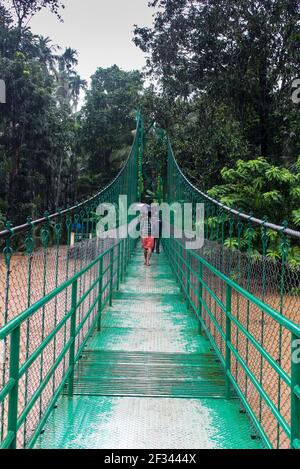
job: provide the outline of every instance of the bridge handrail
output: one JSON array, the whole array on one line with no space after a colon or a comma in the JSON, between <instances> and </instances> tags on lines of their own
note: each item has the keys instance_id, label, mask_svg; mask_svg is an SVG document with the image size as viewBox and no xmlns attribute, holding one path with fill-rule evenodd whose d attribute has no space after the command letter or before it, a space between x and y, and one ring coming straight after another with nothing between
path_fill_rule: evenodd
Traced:
<instances>
[{"instance_id":1,"label":"bridge handrail","mask_svg":"<svg viewBox=\"0 0 300 469\"><path fill-rule=\"evenodd\" d=\"M224 210L229 213L239 218L252 223L256 225L263 226L267 228L271 229L279 233L283 233L293 238L300 239L300 232L286 227L262 220L253 216L229 207L217 200L211 197L193 185L185 175L179 166L179 165L174 154L170 140L168 139L168 145L171 151L172 156L177 169L180 174L185 181L188 185L192 189L196 192L203 198Z\"/></svg>"},{"instance_id":2,"label":"bridge handrail","mask_svg":"<svg viewBox=\"0 0 300 469\"><path fill-rule=\"evenodd\" d=\"M204 242L198 253L173 242L166 240L165 244L169 249L169 257L188 305L198 317L201 325L225 370L228 396L232 385L243 403L244 408L253 420L262 439L267 447L286 447L299 448L300 434L300 363L297 359L300 330L299 318L300 262L298 251L300 232L287 227L286 221L281 226L231 208L209 196L194 186L183 173L175 157L171 143L168 137L168 165L166 194L169 203L201 202L205 205L203 226ZM193 211L193 222L197 221ZM233 335L231 340L231 325Z\"/></svg>"},{"instance_id":3,"label":"bridge handrail","mask_svg":"<svg viewBox=\"0 0 300 469\"><path fill-rule=\"evenodd\" d=\"M273 308L266 304L218 270L197 253L186 249L177 238L163 240L166 252L188 304L196 314L201 325L200 332L205 331L217 355L225 370L226 392L227 399L231 394L230 385L232 385L242 401L266 447L273 448L272 442L266 432L265 427L259 419L241 386L234 376L231 358L231 353L268 407L289 440L292 448L299 448L299 431L300 399L299 364L292 361L293 343L300 339L300 326L281 315ZM265 313L284 329L291 334L290 353L292 365L289 373L285 370L281 362L277 362L268 349L263 347L252 332L243 325L233 306L232 297L232 291L235 291L249 302ZM244 358L237 344L232 339L232 325L234 325L259 353L262 358L267 361L283 382L289 387L291 396L291 422L273 400L269 390L265 389L264 384L259 380L249 364ZM220 279L226 287L225 297L221 299L212 290L203 278L204 268ZM206 291L211 299L216 302L226 320L222 322L204 296L203 291ZM211 330L209 320L220 337L221 342L215 342L215 335ZM191 259L192 257L197 261L198 271L193 270ZM221 341L224 345L225 351L222 350Z\"/></svg>"},{"instance_id":4,"label":"bridge handrail","mask_svg":"<svg viewBox=\"0 0 300 469\"><path fill-rule=\"evenodd\" d=\"M59 294L61 293L74 283L74 281L78 280L103 258L114 249L115 246L112 246L104 251L88 265L80 271L63 283L36 302L32 304L29 308L22 312L12 319L6 324L0 327L0 340L2 340L8 335L17 327L22 323L28 319L37 311L44 306Z\"/></svg>"},{"instance_id":5,"label":"bridge handrail","mask_svg":"<svg viewBox=\"0 0 300 469\"><path fill-rule=\"evenodd\" d=\"M263 302L257 297L218 270L197 253L191 252L191 256L195 257L199 262L207 268L215 275L228 285L234 290L253 303L261 310L263 310L266 314L288 330L290 332L296 335L300 338L300 325L281 315L273 308L267 304Z\"/></svg>"},{"instance_id":6,"label":"bridge handrail","mask_svg":"<svg viewBox=\"0 0 300 469\"><path fill-rule=\"evenodd\" d=\"M113 239L104 240L97 237L97 217L93 216L99 202L117 204L119 195L127 194L129 204L138 199L138 164L141 159L142 116L138 111L136 131L128 158L116 177L102 190L92 197L70 208L43 217L13 228L7 221L6 229L0 233L0 241L4 243L1 271L1 281L4 286L4 305L1 316L0 341L1 350L0 377L0 448L29 447L33 445L47 418L65 384L69 382L69 392L72 396L74 368L86 342L96 327L100 330L102 312L108 301L111 305L114 288L117 290L125 275L127 263L134 247L134 240L115 235ZM24 252L20 257L15 256L19 245ZM18 393L22 395L23 399L18 399Z\"/></svg>"},{"instance_id":7,"label":"bridge handrail","mask_svg":"<svg viewBox=\"0 0 300 469\"><path fill-rule=\"evenodd\" d=\"M10 321L0 329L0 341L10 337L11 348L10 353L10 372L8 380L0 391L0 404L9 396L8 421L8 429L6 437L0 444L0 449L16 447L16 435L43 391L54 375L55 371L64 358L69 353L69 365L60 382L51 402L29 441L29 447L32 447L38 436L40 430L45 422L63 387L68 382L70 396L73 392L74 367L80 357L84 346L97 324L100 331L101 314L108 301L112 304L112 295L115 286L119 284L123 276L125 265L135 244L126 238L120 239L97 257L84 268L69 279L50 292L19 315ZM56 323L54 328L44 337L38 347L28 355L23 363L19 364L20 348L20 335L21 327L52 300L56 298L70 287L72 287L72 301L68 310L60 321ZM18 404L18 392L20 380L33 364L43 353L52 341L67 323L70 320L70 328L69 337L63 348L46 375L40 382L29 400L20 413L16 412ZM83 276L91 271L97 264L100 268L95 281L90 281L91 285L78 297L78 282ZM96 290L96 297L82 319L78 313L80 307L88 296ZM90 317L92 318L89 327L76 352L75 348L75 341ZM103 260L108 259L105 267ZM105 286L102 282L106 276ZM121 247L123 253L121 262ZM97 312L93 313L96 307Z\"/></svg>"}]
</instances>

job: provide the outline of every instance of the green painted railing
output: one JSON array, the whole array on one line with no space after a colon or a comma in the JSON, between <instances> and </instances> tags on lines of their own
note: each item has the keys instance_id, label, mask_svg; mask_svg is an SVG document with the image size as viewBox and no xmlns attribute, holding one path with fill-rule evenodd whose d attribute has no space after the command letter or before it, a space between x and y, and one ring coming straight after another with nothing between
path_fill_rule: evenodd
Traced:
<instances>
[{"instance_id":1,"label":"green painted railing","mask_svg":"<svg viewBox=\"0 0 300 469\"><path fill-rule=\"evenodd\" d=\"M300 232L288 228L286 224L279 226L225 206L194 187L183 174L176 161L170 141L168 141L168 173L165 199L170 203L193 203L194 229L197 202L204 204L204 246L197 251L186 250L184 243L175 238L164 241L166 251L188 303L198 316L201 326L210 339L226 371L228 396L231 385L241 399L266 447L284 448L288 447L299 448L300 440L300 266L296 256L299 249ZM278 253L276 259L271 256L275 246Z\"/></svg>"},{"instance_id":2,"label":"green painted railing","mask_svg":"<svg viewBox=\"0 0 300 469\"><path fill-rule=\"evenodd\" d=\"M80 358L84 345L96 326L101 328L101 313L107 302L111 303L113 291L118 289L126 270L126 266L135 242L129 238L123 239L117 233L115 239L96 237L96 229L99 218L96 213L100 203L108 202L118 206L119 195L127 194L128 206L139 199L138 171L141 165L143 125L142 117L138 115L135 139L127 162L112 183L94 197L69 209L55 213L17 227L7 224L7 229L0 234L3 250L0 273L1 302L0 345L0 448L23 448L33 446L64 385L68 383L69 394L72 394L74 365Z\"/></svg>"},{"instance_id":3,"label":"green painted railing","mask_svg":"<svg viewBox=\"0 0 300 469\"><path fill-rule=\"evenodd\" d=\"M236 379L235 369L237 365L240 372L244 373L243 377L248 379L262 401L266 404L293 448L299 448L300 438L300 363L292 362L292 355L294 351L293 343L299 348L300 326L290 321L216 269L198 254L192 251L188 251L179 240L174 238L170 240L164 240L164 247L189 307L193 309L200 322L200 333L205 332L209 339L226 372L226 392L227 398L231 398L231 386L235 390L255 425L259 435L268 449L274 447L269 435L270 424L265 425L262 418L259 419L255 410L255 401L246 395L241 379ZM291 372L289 373L274 359L269 351L263 348L255 336L243 324L238 318L232 301L233 295L237 295L249 304L249 308L256 307L290 335L291 348L289 352L289 356L291 363ZM270 389L265 389L258 379L256 366L252 367L246 360L233 334L233 328L239 332L240 340L248 341L262 358L289 388L291 397L291 413L292 417L290 423L274 403L270 394ZM225 288L225 297L223 302L203 279L205 270L208 277L214 276Z\"/></svg>"},{"instance_id":4,"label":"green painted railing","mask_svg":"<svg viewBox=\"0 0 300 469\"><path fill-rule=\"evenodd\" d=\"M33 446L54 406L57 399L66 383L68 384L68 395L73 396L74 367L80 357L86 343L95 328L101 330L101 314L107 303L112 304L113 291L117 288L123 278L129 253L133 251L133 241L127 238L119 241L99 256L81 271L44 297L10 322L0 330L0 340L9 339L10 347L9 379L1 391L0 402L4 402L8 397L7 420L7 435L2 442L1 448L16 448L18 433L30 415L30 423L32 418L32 410L37 410L38 403L50 381L57 380L55 391L52 395L34 431L30 436L28 447ZM22 327L27 323L28 319L33 320L37 314L59 296L65 293L69 288L71 292L71 307L63 317L44 338L36 349L29 355L24 363L20 364L20 340ZM34 363L49 351L48 348L54 340L58 341L59 334L65 327L68 331L67 340L62 343L59 353L45 374L32 391L30 398L20 412L21 397L19 394L21 380L29 371ZM91 272L93 280L79 296L79 283L81 279L87 277L91 278ZM86 309L83 316L79 317L79 309L85 302L90 297L90 304ZM56 376L56 372L65 361L64 371L60 376ZM127 253L121 263L120 250ZM26 383L29 388L30 383Z\"/></svg>"}]
</instances>

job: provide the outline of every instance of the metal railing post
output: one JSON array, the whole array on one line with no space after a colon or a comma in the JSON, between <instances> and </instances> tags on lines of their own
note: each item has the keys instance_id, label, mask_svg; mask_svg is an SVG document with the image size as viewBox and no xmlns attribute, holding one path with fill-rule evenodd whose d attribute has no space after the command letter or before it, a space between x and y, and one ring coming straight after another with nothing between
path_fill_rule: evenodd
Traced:
<instances>
[{"instance_id":1,"label":"metal railing post","mask_svg":"<svg viewBox=\"0 0 300 469\"><path fill-rule=\"evenodd\" d=\"M120 285L120 242L118 242L118 246L117 263L117 283L116 288L118 292Z\"/></svg>"},{"instance_id":2,"label":"metal railing post","mask_svg":"<svg viewBox=\"0 0 300 469\"><path fill-rule=\"evenodd\" d=\"M183 251L182 244L179 244L178 242L178 263L180 275L181 285L184 285L184 278L183 259ZM185 288L181 287L182 293L185 294L184 289Z\"/></svg>"},{"instance_id":3,"label":"metal railing post","mask_svg":"<svg viewBox=\"0 0 300 469\"><path fill-rule=\"evenodd\" d=\"M295 334L291 334L291 448L300 448L300 362L299 351L297 350L297 346L299 350L300 341L299 338Z\"/></svg>"},{"instance_id":4,"label":"metal railing post","mask_svg":"<svg viewBox=\"0 0 300 469\"><path fill-rule=\"evenodd\" d=\"M99 265L99 283L98 302L98 312L97 329L98 333L101 329L101 323L102 303L102 297L103 291L102 293L103 285L103 257L101 257Z\"/></svg>"},{"instance_id":5,"label":"metal railing post","mask_svg":"<svg viewBox=\"0 0 300 469\"><path fill-rule=\"evenodd\" d=\"M228 285L226 287L226 338L225 367L226 365L225 387L226 399L230 399L231 392L230 387L231 387L230 382L229 374L231 371L231 350L229 345L231 344L231 320L228 314L231 314L232 300L232 287Z\"/></svg>"},{"instance_id":6,"label":"metal railing post","mask_svg":"<svg viewBox=\"0 0 300 469\"><path fill-rule=\"evenodd\" d=\"M12 432L14 434L14 438L10 445L10 449L15 449L17 442L16 438L17 434L18 405L19 378L19 368L20 346L20 325L13 330L11 334L10 355L10 362L9 375L11 380L14 380L14 384L12 388L9 393L8 416L8 433Z\"/></svg>"},{"instance_id":7,"label":"metal railing post","mask_svg":"<svg viewBox=\"0 0 300 469\"><path fill-rule=\"evenodd\" d=\"M198 260L199 265L198 274L198 305L199 325L199 330L200 336L202 333L202 321L201 323L202 315L202 310L203 290L203 286L201 281L203 278L203 268L202 263Z\"/></svg>"},{"instance_id":8,"label":"metal railing post","mask_svg":"<svg viewBox=\"0 0 300 469\"><path fill-rule=\"evenodd\" d=\"M123 282L124 276L123 269L123 265L124 249L124 239L122 239L121 242L121 251L120 268L120 278L121 282Z\"/></svg>"},{"instance_id":9,"label":"metal railing post","mask_svg":"<svg viewBox=\"0 0 300 469\"><path fill-rule=\"evenodd\" d=\"M73 396L74 380L74 375L75 353L75 345L76 323L77 301L77 295L78 283L77 278L72 284L72 295L71 304L72 312L70 324L70 339L72 342L70 347L69 360L69 369L71 369L70 376L68 382L68 396L71 397Z\"/></svg>"},{"instance_id":10,"label":"metal railing post","mask_svg":"<svg viewBox=\"0 0 300 469\"><path fill-rule=\"evenodd\" d=\"M183 295L185 295L184 286L184 274L182 256L183 258L182 245L179 243L177 244L178 248L178 262L180 285L181 290Z\"/></svg>"},{"instance_id":11,"label":"metal railing post","mask_svg":"<svg viewBox=\"0 0 300 469\"><path fill-rule=\"evenodd\" d=\"M109 296L110 294L109 301L109 305L112 306L113 287L113 275L114 257L114 246L111 250L110 255L110 270L109 268L110 274L110 289Z\"/></svg>"},{"instance_id":12,"label":"metal railing post","mask_svg":"<svg viewBox=\"0 0 300 469\"><path fill-rule=\"evenodd\" d=\"M190 253L187 249L186 251L186 263L185 267L187 275L186 276L186 290L187 288L186 296L186 300L187 308L190 309L191 305L191 301L190 296L191 290L190 286L191 280L191 275L190 264L191 260Z\"/></svg>"},{"instance_id":13,"label":"metal railing post","mask_svg":"<svg viewBox=\"0 0 300 469\"><path fill-rule=\"evenodd\" d=\"M124 253L124 257L123 262L124 260L123 267L123 272L125 277L127 270L127 266L128 250L128 236L126 239L125 237Z\"/></svg>"}]
</instances>

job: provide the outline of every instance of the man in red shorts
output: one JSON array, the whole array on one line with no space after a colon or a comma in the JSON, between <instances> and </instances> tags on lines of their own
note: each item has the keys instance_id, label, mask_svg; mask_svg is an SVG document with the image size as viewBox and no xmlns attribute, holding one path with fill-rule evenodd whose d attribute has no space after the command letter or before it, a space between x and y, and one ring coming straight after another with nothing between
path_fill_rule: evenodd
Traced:
<instances>
[{"instance_id":1,"label":"man in red shorts","mask_svg":"<svg viewBox=\"0 0 300 469\"><path fill-rule=\"evenodd\" d=\"M148 211L148 207L147 206L147 211L143 209L141 216L141 236L142 244L144 251L145 266L150 266L150 261L153 249L154 249L154 238L151 234L151 211Z\"/></svg>"}]
</instances>

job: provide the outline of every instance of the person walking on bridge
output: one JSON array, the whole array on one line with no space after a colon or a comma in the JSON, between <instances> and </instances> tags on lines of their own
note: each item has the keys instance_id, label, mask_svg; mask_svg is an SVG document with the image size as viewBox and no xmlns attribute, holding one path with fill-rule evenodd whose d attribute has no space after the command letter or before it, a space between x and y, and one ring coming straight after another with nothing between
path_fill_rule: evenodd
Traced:
<instances>
[{"instance_id":1,"label":"person walking on bridge","mask_svg":"<svg viewBox=\"0 0 300 469\"><path fill-rule=\"evenodd\" d=\"M141 232L141 236L142 246L144 250L144 262L146 266L151 266L150 261L153 249L154 249L154 238L151 233L151 210L148 210L148 205L146 210L142 210L141 217L141 226L140 228Z\"/></svg>"}]
</instances>

